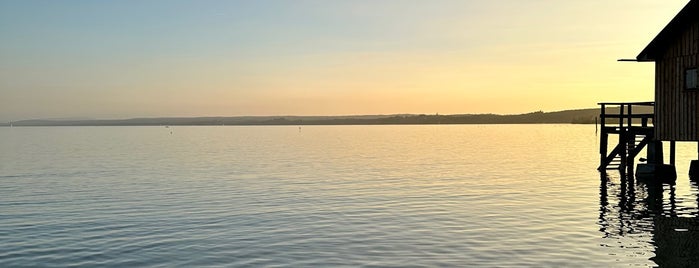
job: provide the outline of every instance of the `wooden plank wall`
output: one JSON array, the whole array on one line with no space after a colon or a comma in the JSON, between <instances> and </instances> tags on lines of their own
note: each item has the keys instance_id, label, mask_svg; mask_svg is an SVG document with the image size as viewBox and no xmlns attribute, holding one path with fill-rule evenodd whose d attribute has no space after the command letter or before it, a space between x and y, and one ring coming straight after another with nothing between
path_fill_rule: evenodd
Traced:
<instances>
[{"instance_id":1,"label":"wooden plank wall","mask_svg":"<svg viewBox=\"0 0 699 268\"><path fill-rule=\"evenodd\" d=\"M677 40L669 45L663 55L656 63L656 103L654 124L656 128L655 137L660 140L691 141L699 141L699 131L697 123L699 116L698 102L699 94L696 90L684 90L684 77L686 68L696 68L699 61L699 19L679 35Z\"/></svg>"}]
</instances>

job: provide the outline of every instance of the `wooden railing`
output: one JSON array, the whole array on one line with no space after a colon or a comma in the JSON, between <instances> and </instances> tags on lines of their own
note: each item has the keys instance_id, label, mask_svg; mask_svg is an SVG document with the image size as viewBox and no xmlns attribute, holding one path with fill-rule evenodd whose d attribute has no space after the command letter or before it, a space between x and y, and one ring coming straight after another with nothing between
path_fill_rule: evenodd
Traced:
<instances>
[{"instance_id":1,"label":"wooden railing","mask_svg":"<svg viewBox=\"0 0 699 268\"><path fill-rule=\"evenodd\" d=\"M649 112L634 113L634 107L655 107L655 102L605 102L597 104L601 106L600 119L600 124L602 128L605 128L611 120L611 126L622 128L635 126L648 127L652 121L654 116L654 112L648 113ZM612 113L608 113L607 108L613 111Z\"/></svg>"}]
</instances>

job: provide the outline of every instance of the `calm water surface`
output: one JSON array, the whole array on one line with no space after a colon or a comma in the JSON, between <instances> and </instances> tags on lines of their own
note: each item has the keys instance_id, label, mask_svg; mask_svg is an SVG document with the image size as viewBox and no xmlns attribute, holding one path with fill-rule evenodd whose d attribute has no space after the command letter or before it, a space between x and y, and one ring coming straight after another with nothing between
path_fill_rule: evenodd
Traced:
<instances>
[{"instance_id":1,"label":"calm water surface","mask_svg":"<svg viewBox=\"0 0 699 268\"><path fill-rule=\"evenodd\" d=\"M593 125L436 125L432 126L321 126L287 127L55 127L0 128L0 267L45 266L110 266L119 267L142 266L165 267L188 266L267 266L432 267L439 266L522 267L573 267L684 266L697 261L699 230L696 226L699 187L685 176L689 160L696 158L696 144L679 145L677 185L650 183L621 177L617 171L603 177L596 171L598 144Z\"/></svg>"}]
</instances>

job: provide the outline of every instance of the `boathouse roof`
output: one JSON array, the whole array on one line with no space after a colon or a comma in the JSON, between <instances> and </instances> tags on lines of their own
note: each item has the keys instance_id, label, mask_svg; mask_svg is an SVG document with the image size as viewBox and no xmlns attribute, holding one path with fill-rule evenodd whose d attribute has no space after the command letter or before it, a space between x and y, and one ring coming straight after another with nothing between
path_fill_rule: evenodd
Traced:
<instances>
[{"instance_id":1,"label":"boathouse roof","mask_svg":"<svg viewBox=\"0 0 699 268\"><path fill-rule=\"evenodd\" d=\"M671 42L680 34L693 22L699 19L699 0L691 0L669 23L646 47L636 58L637 61L656 61L658 58Z\"/></svg>"}]
</instances>

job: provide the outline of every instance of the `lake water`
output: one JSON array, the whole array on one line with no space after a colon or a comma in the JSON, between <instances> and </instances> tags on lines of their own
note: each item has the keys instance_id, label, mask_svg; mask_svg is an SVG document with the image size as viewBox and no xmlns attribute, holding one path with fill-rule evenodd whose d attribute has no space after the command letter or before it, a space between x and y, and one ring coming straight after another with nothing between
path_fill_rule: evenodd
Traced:
<instances>
[{"instance_id":1,"label":"lake water","mask_svg":"<svg viewBox=\"0 0 699 268\"><path fill-rule=\"evenodd\" d=\"M596 170L599 159L595 125L428 125L420 126L347 126L177 127L30 127L0 128L0 267L44 266L175 267L179 266L404 267L478 266L483 267L615 267L693 264L699 255L698 186L686 177L689 161L696 158L696 144L680 144L678 151L678 178L675 185L657 184L623 178L616 171L602 177Z\"/></svg>"}]
</instances>

